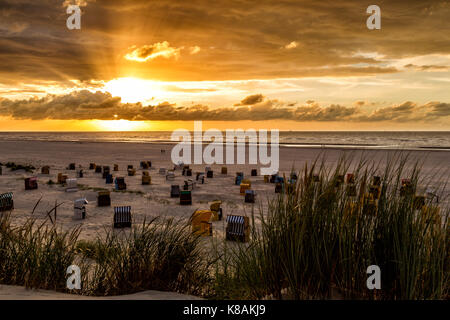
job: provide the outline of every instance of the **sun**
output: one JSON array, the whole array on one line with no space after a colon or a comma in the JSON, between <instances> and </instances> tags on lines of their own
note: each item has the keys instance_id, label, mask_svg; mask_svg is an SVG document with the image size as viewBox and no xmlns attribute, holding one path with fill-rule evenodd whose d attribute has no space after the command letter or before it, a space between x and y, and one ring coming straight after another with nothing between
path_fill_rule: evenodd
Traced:
<instances>
[{"instance_id":1,"label":"sun","mask_svg":"<svg viewBox=\"0 0 450 320\"><path fill-rule=\"evenodd\" d=\"M104 90L108 92L113 96L121 98L123 103L135 103L140 102L144 104L148 104L157 99L168 94L162 89L162 85L157 82L158 81L147 80L129 77L124 78L119 78L111 80L104 85Z\"/></svg>"},{"instance_id":2,"label":"sun","mask_svg":"<svg viewBox=\"0 0 450 320\"><path fill-rule=\"evenodd\" d=\"M96 120L92 123L98 130L103 131L134 131L149 130L151 125L147 122L139 121L117 120Z\"/></svg>"}]
</instances>

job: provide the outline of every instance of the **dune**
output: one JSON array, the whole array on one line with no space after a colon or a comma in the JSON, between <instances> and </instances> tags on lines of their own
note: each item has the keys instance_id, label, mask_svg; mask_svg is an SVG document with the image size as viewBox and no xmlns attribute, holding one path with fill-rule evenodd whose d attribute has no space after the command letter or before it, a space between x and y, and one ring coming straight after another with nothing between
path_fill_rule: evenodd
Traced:
<instances>
[{"instance_id":1,"label":"dune","mask_svg":"<svg viewBox=\"0 0 450 320\"><path fill-rule=\"evenodd\" d=\"M28 289L18 286L0 285L0 300L202 300L200 298L193 296L170 292L166 292L150 290L132 294L126 295L102 297L93 297L62 293L46 290L32 289Z\"/></svg>"}]
</instances>

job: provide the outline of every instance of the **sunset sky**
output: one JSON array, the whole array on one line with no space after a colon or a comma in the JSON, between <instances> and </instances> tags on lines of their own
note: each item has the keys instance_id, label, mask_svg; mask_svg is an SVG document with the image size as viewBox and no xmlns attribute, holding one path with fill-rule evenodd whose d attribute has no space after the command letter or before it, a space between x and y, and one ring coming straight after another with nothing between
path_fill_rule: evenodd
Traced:
<instances>
[{"instance_id":1,"label":"sunset sky","mask_svg":"<svg viewBox=\"0 0 450 320\"><path fill-rule=\"evenodd\" d=\"M287 130L450 130L450 1L348 1L287 0L267 1L228 0L218 1L194 0L187 1L115 0L0 0L0 131L19 130L173 130L181 127L191 129L195 120L204 120L204 128L261 128ZM81 30L69 30L66 26L68 4L79 4L82 10ZM381 30L368 30L366 7L376 3L381 9Z\"/></svg>"}]
</instances>

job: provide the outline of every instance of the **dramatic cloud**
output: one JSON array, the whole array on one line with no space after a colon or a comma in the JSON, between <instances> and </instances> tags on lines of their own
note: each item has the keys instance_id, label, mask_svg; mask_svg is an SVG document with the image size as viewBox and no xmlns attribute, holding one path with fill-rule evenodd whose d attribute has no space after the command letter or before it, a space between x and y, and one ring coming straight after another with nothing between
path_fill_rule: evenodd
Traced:
<instances>
[{"instance_id":1,"label":"dramatic cloud","mask_svg":"<svg viewBox=\"0 0 450 320\"><path fill-rule=\"evenodd\" d=\"M152 60L156 58L161 57L168 59L168 58L172 58L179 59L181 49L179 48L170 47L169 42L165 41L160 43L156 43L152 45L145 45L141 47L137 48L131 52L125 55L125 59L132 61L145 62L149 60Z\"/></svg>"},{"instance_id":2,"label":"dramatic cloud","mask_svg":"<svg viewBox=\"0 0 450 320\"><path fill-rule=\"evenodd\" d=\"M252 95L248 96L241 101L240 103L234 105L236 106L243 105L243 106L248 105L254 105L254 104L262 102L264 100L264 96L261 94L254 94L256 95Z\"/></svg>"},{"instance_id":3,"label":"dramatic cloud","mask_svg":"<svg viewBox=\"0 0 450 320\"><path fill-rule=\"evenodd\" d=\"M60 1L56 6L54 0L2 0L0 7L0 79L22 82L32 79L63 81L67 79L89 80L93 79L106 81L123 76L120 72L136 62L152 60L152 65L139 65L139 76L146 78L158 77L166 81L253 79L289 77L375 75L381 72L404 72L379 59L394 62L398 59L430 54L445 55L450 53L450 5L448 1L395 0L379 2L382 12L382 30L368 31L365 24L367 4L352 0L325 2L310 0L259 1L241 0L196 1L164 0L157 1L135 0ZM81 31L73 32L66 28L67 15L63 5L77 3L84 4ZM188 54L176 61L182 47L196 53L202 47L202 54ZM376 56L357 56L357 52L377 52ZM138 44L134 51L128 53L125 48ZM151 60L157 57L173 58ZM116 59L125 55L128 59Z\"/></svg>"},{"instance_id":4,"label":"dramatic cloud","mask_svg":"<svg viewBox=\"0 0 450 320\"><path fill-rule=\"evenodd\" d=\"M189 50L191 55L193 55L199 53L201 50L202 49L198 46L192 46L194 47L190 47Z\"/></svg>"},{"instance_id":5,"label":"dramatic cloud","mask_svg":"<svg viewBox=\"0 0 450 320\"><path fill-rule=\"evenodd\" d=\"M299 43L297 41L293 41L283 47L286 49L293 49L297 47Z\"/></svg>"},{"instance_id":6,"label":"dramatic cloud","mask_svg":"<svg viewBox=\"0 0 450 320\"><path fill-rule=\"evenodd\" d=\"M52 119L67 120L71 119L86 120L112 120L116 119L135 120L216 120L227 121L250 120L258 121L269 120L320 121L320 122L335 121L369 122L386 121L427 121L450 116L450 103L430 102L424 105L407 102L397 105L380 108L372 112L366 112L358 106L348 107L335 104L325 107L321 106L316 102L310 102L301 106L292 106L276 100L256 99L254 95L243 100L253 99L254 103L250 106L243 106L212 108L202 105L197 105L186 107L178 107L168 102L153 106L144 106L140 103L122 103L120 98L99 91L94 93L86 90L82 90L59 96L49 95L40 99L16 100L0 99L0 116L7 116L16 119L31 119L35 120Z\"/></svg>"}]
</instances>

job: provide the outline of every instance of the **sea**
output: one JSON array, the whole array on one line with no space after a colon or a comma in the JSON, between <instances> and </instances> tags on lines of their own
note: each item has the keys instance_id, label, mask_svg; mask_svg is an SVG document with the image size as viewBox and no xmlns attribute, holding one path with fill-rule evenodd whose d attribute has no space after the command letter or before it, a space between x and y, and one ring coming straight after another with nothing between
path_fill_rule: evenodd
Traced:
<instances>
[{"instance_id":1,"label":"sea","mask_svg":"<svg viewBox=\"0 0 450 320\"><path fill-rule=\"evenodd\" d=\"M279 140L280 146L290 147L347 148L351 149L355 148L362 149L391 149L414 150L441 150L450 151L450 131L437 131L435 132L427 131L353 131L279 131ZM82 142L110 142L133 143L178 143L171 140L172 131L140 131L132 132L129 131L125 132L0 132L0 141L59 141Z\"/></svg>"}]
</instances>

